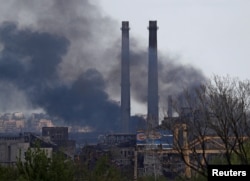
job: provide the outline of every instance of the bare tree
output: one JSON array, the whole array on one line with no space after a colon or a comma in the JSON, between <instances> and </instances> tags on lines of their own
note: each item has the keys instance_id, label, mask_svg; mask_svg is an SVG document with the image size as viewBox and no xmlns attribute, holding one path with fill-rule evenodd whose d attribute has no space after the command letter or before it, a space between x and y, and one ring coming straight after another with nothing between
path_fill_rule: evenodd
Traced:
<instances>
[{"instance_id":1,"label":"bare tree","mask_svg":"<svg viewBox=\"0 0 250 181\"><path fill-rule=\"evenodd\" d=\"M164 122L167 128L172 130L174 134L174 149L181 155L182 159L186 165L186 176L191 177L191 170L204 176L207 176L207 165L212 163L212 156L222 156L224 164L234 164L235 156L239 164L249 164L249 152L246 148L250 132L250 81L246 80L242 81L236 78L215 76L207 82L192 90L185 90L182 96L176 96L173 101L174 109L178 115L177 117L168 117Z\"/></svg>"}]
</instances>

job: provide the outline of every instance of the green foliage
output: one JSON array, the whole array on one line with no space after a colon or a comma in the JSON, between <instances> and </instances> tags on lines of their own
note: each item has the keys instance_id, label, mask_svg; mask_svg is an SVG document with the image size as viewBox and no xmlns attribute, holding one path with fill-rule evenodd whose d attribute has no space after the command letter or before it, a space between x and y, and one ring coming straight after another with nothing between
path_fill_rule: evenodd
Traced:
<instances>
[{"instance_id":1,"label":"green foliage","mask_svg":"<svg viewBox=\"0 0 250 181\"><path fill-rule=\"evenodd\" d=\"M118 179L119 179L119 174L117 174L116 170L112 166L108 164L108 161L107 156L102 156L104 157L99 158L92 173L91 174L91 180L95 181L100 180L110 180L114 181Z\"/></svg>"},{"instance_id":2,"label":"green foliage","mask_svg":"<svg viewBox=\"0 0 250 181\"><path fill-rule=\"evenodd\" d=\"M150 176L143 176L145 177L140 177L136 180L141 181L167 181L168 179L166 177L162 176L156 176L158 177Z\"/></svg>"},{"instance_id":3,"label":"green foliage","mask_svg":"<svg viewBox=\"0 0 250 181\"><path fill-rule=\"evenodd\" d=\"M203 175L193 175L195 176L191 176L193 177L188 179L182 176L177 177L172 181L188 181L186 180L191 181L207 181L207 177L206 177Z\"/></svg>"},{"instance_id":4,"label":"green foliage","mask_svg":"<svg viewBox=\"0 0 250 181\"><path fill-rule=\"evenodd\" d=\"M29 148L25 154L25 159L24 161L19 157L15 167L0 167L0 181L63 181L100 181L125 181L130 180L123 176L118 168L110 162L110 159L108 155L103 155L96 157L91 154L87 155L82 163L75 162L68 160L62 152L53 153L51 157L47 154L45 150L41 148L38 144L35 148Z\"/></svg>"},{"instance_id":5,"label":"green foliage","mask_svg":"<svg viewBox=\"0 0 250 181\"><path fill-rule=\"evenodd\" d=\"M55 181L59 181L63 180L68 181L72 181L74 177L74 166L72 161L64 158L66 157L61 153L60 152L58 153L54 153L51 160L50 165L48 169L48 175L49 175L51 180Z\"/></svg>"},{"instance_id":6,"label":"green foliage","mask_svg":"<svg viewBox=\"0 0 250 181\"><path fill-rule=\"evenodd\" d=\"M24 162L23 163L19 157L18 160L17 165L19 176L19 180L24 181L59 181L63 180L68 181L72 181L74 177L73 167L73 163L72 162L67 160L61 153L54 153L51 159L45 151L38 146L37 147L33 149L29 148L26 153Z\"/></svg>"},{"instance_id":7,"label":"green foliage","mask_svg":"<svg viewBox=\"0 0 250 181\"><path fill-rule=\"evenodd\" d=\"M236 151L238 152L234 151L232 154L231 159L231 163L234 164L244 164L248 163L249 165L250 161L250 143L249 141L245 143L244 143L242 148L245 150L243 151L244 150L240 151Z\"/></svg>"},{"instance_id":8,"label":"green foliage","mask_svg":"<svg viewBox=\"0 0 250 181\"><path fill-rule=\"evenodd\" d=\"M25 158L25 162L22 162L19 157L17 164L17 167L19 172L19 176L21 180L28 180L26 181L34 180L38 180L36 181L43 180L48 180L47 175L47 171L49 166L50 160L44 150L40 149L40 147L34 149L29 148L26 153Z\"/></svg>"},{"instance_id":9,"label":"green foliage","mask_svg":"<svg viewBox=\"0 0 250 181\"><path fill-rule=\"evenodd\" d=\"M0 166L0 181L13 181L17 180L18 176L18 172L16 168L13 166Z\"/></svg>"},{"instance_id":10,"label":"green foliage","mask_svg":"<svg viewBox=\"0 0 250 181\"><path fill-rule=\"evenodd\" d=\"M110 163L108 157L106 156L102 156L97 159L93 169L89 168L87 170L85 177L86 177L88 181L125 181L125 179L122 175L119 169L115 168L115 166Z\"/></svg>"},{"instance_id":11,"label":"green foliage","mask_svg":"<svg viewBox=\"0 0 250 181\"><path fill-rule=\"evenodd\" d=\"M247 160L247 163L250 163L250 142L247 142L243 144L244 152L242 149L241 151L233 150L230 156L230 163L234 165L239 164L245 164L245 160ZM228 161L225 156L221 155L217 155L219 156L214 156L210 163L211 164L216 164L227 165L229 164Z\"/></svg>"},{"instance_id":12,"label":"green foliage","mask_svg":"<svg viewBox=\"0 0 250 181\"><path fill-rule=\"evenodd\" d=\"M207 177L206 177L203 175L198 175L194 176L189 180L194 181L207 181Z\"/></svg>"}]
</instances>

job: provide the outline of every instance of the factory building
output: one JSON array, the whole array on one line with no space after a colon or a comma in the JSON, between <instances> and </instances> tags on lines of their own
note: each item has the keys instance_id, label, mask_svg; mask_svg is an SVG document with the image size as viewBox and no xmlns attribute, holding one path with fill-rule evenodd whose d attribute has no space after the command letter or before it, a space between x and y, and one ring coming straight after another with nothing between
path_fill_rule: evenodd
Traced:
<instances>
[{"instance_id":1,"label":"factory building","mask_svg":"<svg viewBox=\"0 0 250 181\"><path fill-rule=\"evenodd\" d=\"M20 135L12 134L13 135L7 134L3 134L3 132L0 136L0 165L13 165L16 163L17 159L17 157L21 157L20 158L23 162L25 157L25 152L27 151L30 146L30 143L26 141L24 136Z\"/></svg>"},{"instance_id":2,"label":"factory building","mask_svg":"<svg viewBox=\"0 0 250 181\"><path fill-rule=\"evenodd\" d=\"M39 143L40 148L45 151L50 158L53 152L59 151L69 158L73 159L75 155L75 143L73 140L69 140L67 134L68 136L67 127L59 127L49 128L45 127L42 136L36 133L26 132L18 134L2 133L0 135L0 165L15 165L19 157L23 162L25 159L25 154L30 147L32 149L37 147L37 143Z\"/></svg>"},{"instance_id":3,"label":"factory building","mask_svg":"<svg viewBox=\"0 0 250 181\"><path fill-rule=\"evenodd\" d=\"M68 131L68 127L43 127L42 130L42 136L43 138L47 138L50 141L56 144L58 148L63 150L66 153L72 157L74 157L75 152L76 144L74 140L69 140Z\"/></svg>"}]
</instances>

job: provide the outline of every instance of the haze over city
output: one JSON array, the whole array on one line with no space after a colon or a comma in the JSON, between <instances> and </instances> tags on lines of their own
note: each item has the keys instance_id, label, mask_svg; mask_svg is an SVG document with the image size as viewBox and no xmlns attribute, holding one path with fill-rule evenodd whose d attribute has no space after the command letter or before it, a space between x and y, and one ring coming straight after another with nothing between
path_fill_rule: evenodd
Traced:
<instances>
[{"instance_id":1,"label":"haze over city","mask_svg":"<svg viewBox=\"0 0 250 181\"><path fill-rule=\"evenodd\" d=\"M0 92L0 112L44 112L62 119L69 124L89 125L98 129L106 129L110 126L117 127L120 110L120 73L121 51L121 21L130 21L131 77L131 114L146 114L147 91L147 74L148 20L156 20L159 26L158 35L159 83L160 112L167 108L167 96L180 93L186 87L192 88L205 80L214 74L219 75L230 75L245 79L249 77L247 69L247 61L250 56L249 50L250 40L248 34L250 26L247 22L250 16L248 9L249 1L206 1L202 2L196 1L159 1L155 2L147 0L142 2L136 1L117 2L113 0L105 1L75 0L71 1L63 0L28 1L22 0L14 0L1 3L0 12L0 81L1 85Z\"/></svg>"}]
</instances>

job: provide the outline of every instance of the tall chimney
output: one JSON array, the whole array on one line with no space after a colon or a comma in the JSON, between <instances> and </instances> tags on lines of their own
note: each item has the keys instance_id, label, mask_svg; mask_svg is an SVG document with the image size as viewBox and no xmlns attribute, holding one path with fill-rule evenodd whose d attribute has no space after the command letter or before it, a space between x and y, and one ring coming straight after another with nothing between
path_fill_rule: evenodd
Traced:
<instances>
[{"instance_id":1,"label":"tall chimney","mask_svg":"<svg viewBox=\"0 0 250 181\"><path fill-rule=\"evenodd\" d=\"M127 133L129 132L130 109L130 63L129 40L129 22L127 21L123 21L121 31L122 29L122 47L121 49L122 53L121 58L121 121L122 129L121 127L122 132Z\"/></svg>"},{"instance_id":2,"label":"tall chimney","mask_svg":"<svg viewBox=\"0 0 250 181\"><path fill-rule=\"evenodd\" d=\"M158 104L159 100L158 93L158 67L157 48L157 29L158 29L157 25L157 21L149 21L149 28L148 26L149 32L149 38L148 57L148 109L147 120L150 126L155 127L159 125L159 111Z\"/></svg>"},{"instance_id":3,"label":"tall chimney","mask_svg":"<svg viewBox=\"0 0 250 181\"><path fill-rule=\"evenodd\" d=\"M173 104L172 101L172 97L170 94L168 97L168 109L167 113L169 118L173 116L172 109Z\"/></svg>"}]
</instances>

